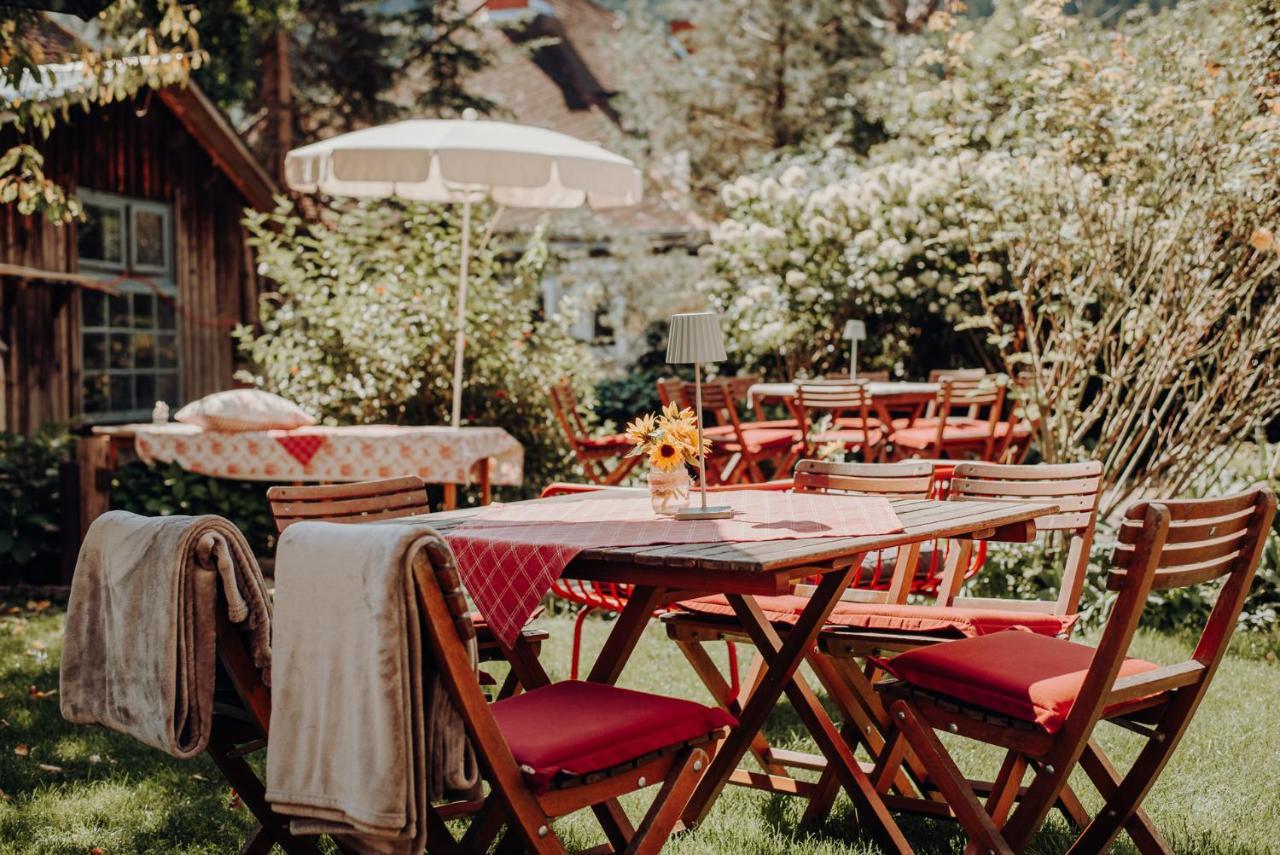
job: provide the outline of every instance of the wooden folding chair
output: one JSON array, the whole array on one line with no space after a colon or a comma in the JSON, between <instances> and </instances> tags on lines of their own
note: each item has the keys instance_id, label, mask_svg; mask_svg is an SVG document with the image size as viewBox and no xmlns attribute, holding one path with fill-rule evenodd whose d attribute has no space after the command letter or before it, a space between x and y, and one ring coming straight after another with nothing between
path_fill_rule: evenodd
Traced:
<instances>
[{"instance_id":1,"label":"wooden folding chair","mask_svg":"<svg viewBox=\"0 0 1280 855\"><path fill-rule=\"evenodd\" d=\"M1077 464L1018 466L978 463L957 463L951 476L949 499L955 501L1043 501L1057 505L1060 512L1035 519L1037 535L1065 538L1066 555L1057 596L1048 600L1018 600L959 596L965 569L972 567L973 540L956 540L948 544L941 581L933 590L934 604L907 604L901 599L891 599L885 604L853 604L838 606L819 636L820 666L829 681L839 683L838 694L857 702L846 709L850 726L871 737L874 757L883 744L889 715L872 688L882 673L872 666L861 665L871 656L888 655L979 634L988 634L1016 627L1055 637L1068 637L1077 617L1079 600L1089 564L1102 482L1100 462L1086 462ZM835 778L824 774L810 808L814 819L828 812L837 793ZM915 796L901 795L894 807L927 810L931 806L910 801ZM916 786L920 794L935 802L938 796L925 786ZM918 782L925 780L921 767L913 762L911 770ZM920 582L916 590L928 587Z\"/></svg>"},{"instance_id":2,"label":"wooden folding chair","mask_svg":"<svg viewBox=\"0 0 1280 855\"><path fill-rule=\"evenodd\" d=\"M726 680L703 646L714 641L751 644L751 638L734 617L734 611L725 597L712 595L682 602L661 617L669 637L676 643L717 704L737 716L746 700L740 693L735 672L731 672L732 681ZM871 495L898 498L928 498L932 489L932 465L922 462L899 464L845 464L803 459L797 464L794 481L795 491ZM794 778L791 769L824 770L825 762L821 756L773 748L763 736L757 736L750 751L764 774L738 771L729 779L731 783L807 797L817 792L812 784ZM851 587L842 595L842 604L852 602L887 602L905 599L907 590L894 588L892 580L908 586L919 563L919 543L896 551L886 560L893 572L883 572L885 559L869 555ZM785 634L806 604L811 586L799 585L793 595L755 598L780 633ZM748 696L764 675L764 661L757 653L742 683ZM819 671L818 676L826 686L829 674Z\"/></svg>"},{"instance_id":3,"label":"wooden folding chair","mask_svg":"<svg viewBox=\"0 0 1280 855\"><path fill-rule=\"evenodd\" d=\"M693 703L591 682L568 681L531 687L525 694L489 704L481 692L466 649L474 633L451 552L442 539L423 550L413 570L423 618L423 631L451 699L465 723L490 792L461 841L452 836L439 809L431 807L427 850L433 853L487 852L505 824L507 831L498 851L566 852L552 826L552 819L590 806L606 832L610 851L635 855L659 853L709 763L714 744L736 722L723 711ZM638 827L634 827L617 801L619 796L656 784L661 788Z\"/></svg>"},{"instance_id":4,"label":"wooden folding chair","mask_svg":"<svg viewBox=\"0 0 1280 855\"><path fill-rule=\"evenodd\" d=\"M1103 853L1124 829L1142 853L1167 853L1172 851L1141 806L1182 737L1221 662L1256 571L1276 509L1276 496L1264 487L1220 499L1141 502L1127 509L1107 577L1107 587L1118 595L1097 648L1025 632L1009 631L910 651L882 664L898 679L878 687L891 712L889 742L871 778L881 788L893 779L909 746L969 836L969 851L1008 853L1024 851L1054 805L1065 802L1080 833L1070 853ZM1150 593L1209 583L1224 579L1191 660L1162 667L1127 655ZM934 730L998 746L1007 753L985 801L961 772ZM1147 740L1127 773L1121 776L1093 736L1103 720L1135 732ZM1069 788L1068 778L1078 765L1102 796L1103 807L1091 818ZM1021 789L1029 769L1031 782Z\"/></svg>"},{"instance_id":5,"label":"wooden folding chair","mask_svg":"<svg viewBox=\"0 0 1280 855\"><path fill-rule=\"evenodd\" d=\"M634 447L624 434L591 436L579 411L577 400L571 385L566 379L549 388L549 397L554 414L571 449L581 465L586 477L593 482L605 485L616 485L622 482L639 461L639 457L627 457ZM607 462L617 460L611 468Z\"/></svg>"},{"instance_id":6,"label":"wooden folding chair","mask_svg":"<svg viewBox=\"0 0 1280 855\"><path fill-rule=\"evenodd\" d=\"M707 458L707 479L709 485L739 485L762 482L789 471L802 448L799 430L790 421L757 423L742 420L739 411L739 400L732 380L722 379L702 382L702 402L704 421L704 436L712 442ZM660 381L660 388L665 388L664 395L682 407L695 408L694 384L678 381ZM770 474L766 474L761 464L769 466Z\"/></svg>"},{"instance_id":7,"label":"wooden folding chair","mask_svg":"<svg viewBox=\"0 0 1280 855\"><path fill-rule=\"evenodd\" d=\"M227 607L219 587L216 630L216 668L212 730L206 752L259 824L240 850L243 855L265 855L277 844L289 855L318 855L321 851L313 838L297 837L288 830L288 819L277 814L266 800L264 784L248 761L248 756L264 748L268 738L271 708L270 691L253 661L246 638L227 617Z\"/></svg>"},{"instance_id":8,"label":"wooden folding chair","mask_svg":"<svg viewBox=\"0 0 1280 855\"><path fill-rule=\"evenodd\" d=\"M1023 374L1012 379L1006 397L1007 416L996 424L991 458L997 463L1022 464L1030 449L1034 435L1041 422L1037 399L1036 383L1033 376Z\"/></svg>"},{"instance_id":9,"label":"wooden folding chair","mask_svg":"<svg viewBox=\"0 0 1280 855\"><path fill-rule=\"evenodd\" d=\"M267 495L278 530L281 534L290 524L306 520L339 523L367 523L430 513L425 482L416 475L396 478L344 484L300 486L276 486L269 489ZM499 691L499 697L506 697L517 692L532 680L539 680L542 670L537 662L542 643L550 636L545 630L525 627L512 647L506 648L492 633L482 615L472 612L481 661L506 661L512 667Z\"/></svg>"},{"instance_id":10,"label":"wooden folding chair","mask_svg":"<svg viewBox=\"0 0 1280 855\"><path fill-rule=\"evenodd\" d=\"M797 383L795 408L806 442L806 455L812 457L820 446L836 444L851 452L857 451L867 463L880 459L882 447L888 429L877 419L871 416L872 400L863 382L823 380ZM822 416L830 419L829 425L820 428L815 424Z\"/></svg>"},{"instance_id":11,"label":"wooden folding chair","mask_svg":"<svg viewBox=\"0 0 1280 855\"><path fill-rule=\"evenodd\" d=\"M982 460L992 460L996 429L1002 418L1007 381L1003 375L987 375L973 378L944 376L936 400L936 412L909 422L895 422L889 439L895 459L926 458L955 458L968 454L975 455Z\"/></svg>"}]
</instances>

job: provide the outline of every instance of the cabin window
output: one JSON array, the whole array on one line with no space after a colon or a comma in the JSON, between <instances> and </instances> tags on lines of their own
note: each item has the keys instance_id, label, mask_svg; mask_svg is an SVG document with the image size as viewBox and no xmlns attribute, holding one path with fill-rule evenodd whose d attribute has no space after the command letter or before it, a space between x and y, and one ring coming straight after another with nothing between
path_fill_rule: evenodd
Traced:
<instances>
[{"instance_id":1,"label":"cabin window","mask_svg":"<svg viewBox=\"0 0 1280 855\"><path fill-rule=\"evenodd\" d=\"M180 403L178 375L178 331L172 258L172 208L167 205L90 191L80 191L87 219L78 226L77 238L80 272L99 275L114 293L86 289L81 292L81 414L88 421L148 418L157 400L173 405Z\"/></svg>"}]
</instances>

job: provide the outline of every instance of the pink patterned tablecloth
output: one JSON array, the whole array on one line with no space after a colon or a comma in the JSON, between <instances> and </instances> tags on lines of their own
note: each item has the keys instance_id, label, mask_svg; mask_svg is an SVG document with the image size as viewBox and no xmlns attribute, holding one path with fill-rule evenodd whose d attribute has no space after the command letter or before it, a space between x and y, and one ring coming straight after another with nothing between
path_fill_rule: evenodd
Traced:
<instances>
[{"instance_id":1,"label":"pink patterned tablecloth","mask_svg":"<svg viewBox=\"0 0 1280 855\"><path fill-rule=\"evenodd\" d=\"M435 484L469 484L473 465L488 458L492 485L518 485L522 482L523 447L504 429L492 427L387 426L309 427L283 431L216 432L189 425L176 424L131 426L137 454L144 462L174 462L189 471L233 479L258 481L349 482L415 474Z\"/></svg>"},{"instance_id":2,"label":"pink patterned tablecloth","mask_svg":"<svg viewBox=\"0 0 1280 855\"><path fill-rule=\"evenodd\" d=\"M717 502L729 503L736 513L732 519L679 521L653 514L648 495L589 496L577 500L494 505L447 532L446 537L454 551L467 590L497 636L510 644L568 563L583 549L658 544L712 543L877 535L901 532L903 527L887 498L743 490L717 496Z\"/></svg>"}]
</instances>

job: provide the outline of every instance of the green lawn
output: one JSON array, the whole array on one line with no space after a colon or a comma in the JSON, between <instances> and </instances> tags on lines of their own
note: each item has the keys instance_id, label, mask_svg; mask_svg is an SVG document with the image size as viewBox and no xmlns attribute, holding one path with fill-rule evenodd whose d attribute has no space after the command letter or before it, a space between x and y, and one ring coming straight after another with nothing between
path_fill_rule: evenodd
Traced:
<instances>
[{"instance_id":1,"label":"green lawn","mask_svg":"<svg viewBox=\"0 0 1280 855\"><path fill-rule=\"evenodd\" d=\"M252 823L208 761L181 763L114 733L66 724L59 716L56 689L62 614L54 608L40 613L24 609L0 617L0 853L89 853L96 848L110 855L141 852L223 853L235 850ZM1179 853L1280 853L1280 666L1260 660L1228 659L1191 730L1146 805ZM828 822L810 836L796 831L801 807L795 800L730 788L701 828L671 843L672 853L818 853L828 855L877 851L853 829L849 802L842 799ZM697 699L706 699L684 661L658 628L652 627L621 684ZM951 825L925 821L904 821L905 830L921 852L956 852L963 846ZM553 676L566 675L571 624L563 617L544 620L554 637L544 656ZM784 707L771 725L771 739L783 747L805 746L797 719ZM1161 662L1187 654L1183 643L1155 637L1141 638L1138 654ZM596 842L597 834L588 817L574 816L557 824L569 843L583 846ZM1102 741L1117 759L1132 757L1137 736L1109 728ZM1036 852L1060 852L1065 846L1063 825L1045 831L1036 841ZM595 654L609 624L594 619L587 626L587 656ZM969 754L966 765L975 773L994 774L994 756ZM626 802L635 812L638 800Z\"/></svg>"}]
</instances>

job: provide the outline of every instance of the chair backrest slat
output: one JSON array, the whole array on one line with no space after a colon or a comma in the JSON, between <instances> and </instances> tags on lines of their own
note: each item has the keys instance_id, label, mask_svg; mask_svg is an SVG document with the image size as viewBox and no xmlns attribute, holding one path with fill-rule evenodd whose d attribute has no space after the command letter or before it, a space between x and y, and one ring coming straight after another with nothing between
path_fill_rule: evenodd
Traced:
<instances>
[{"instance_id":1,"label":"chair backrest slat","mask_svg":"<svg viewBox=\"0 0 1280 855\"><path fill-rule=\"evenodd\" d=\"M1276 497L1268 488L1260 487L1222 499L1150 501L1137 502L1125 511L1124 524L1113 558L1122 562L1108 572L1108 586L1119 591L1090 666L1059 738L1086 739L1104 708L1122 697L1112 694L1120 668L1128 652L1151 591L1198 584L1225 577L1190 661L1152 673L1183 673L1185 678L1160 691L1174 693L1156 727L1162 736L1171 735L1175 740L1200 701L1225 653L1258 566L1276 510ZM1129 676L1122 696L1132 699L1143 688L1144 674Z\"/></svg>"},{"instance_id":2,"label":"chair backrest slat","mask_svg":"<svg viewBox=\"0 0 1280 855\"><path fill-rule=\"evenodd\" d=\"M303 520L315 520L339 523L365 523L429 513L425 482L416 475L397 478L347 484L292 487L272 487L266 492L279 533L290 525Z\"/></svg>"},{"instance_id":3,"label":"chair backrest slat","mask_svg":"<svg viewBox=\"0 0 1280 855\"><path fill-rule=\"evenodd\" d=\"M1042 607L1056 614L1073 614L1077 611L1097 519L1097 510L1102 484L1100 462L1091 461L1081 463L1049 465L1011 465L963 462L956 465L950 487L950 501L1025 501L1039 498L1058 506L1059 512L1036 519L1037 532L1063 531L1071 534L1059 595L1055 602L1046 601ZM956 598L955 603L962 606L965 598Z\"/></svg>"},{"instance_id":4,"label":"chair backrest slat","mask_svg":"<svg viewBox=\"0 0 1280 855\"><path fill-rule=\"evenodd\" d=\"M897 498L928 498L933 486L933 465L927 462L913 462L884 464L838 463L807 459L797 462L794 477L794 488L797 492L848 493L860 493Z\"/></svg>"},{"instance_id":5,"label":"chair backrest slat","mask_svg":"<svg viewBox=\"0 0 1280 855\"><path fill-rule=\"evenodd\" d=\"M1253 491L1233 496L1210 500L1169 500L1160 503L1169 510L1170 520L1163 547L1157 560L1152 582L1152 590L1164 590L1207 582L1230 573L1251 545L1252 526L1256 515L1257 497ZM1139 503L1126 511L1112 556L1113 567L1108 574L1108 587L1118 591L1125 586L1143 535L1141 518L1147 503Z\"/></svg>"},{"instance_id":6,"label":"chair backrest slat","mask_svg":"<svg viewBox=\"0 0 1280 855\"><path fill-rule=\"evenodd\" d=\"M819 382L805 382L797 385L796 401L802 407L812 409L843 410L864 408L870 404L871 398L864 383L853 381L823 381Z\"/></svg>"}]
</instances>

